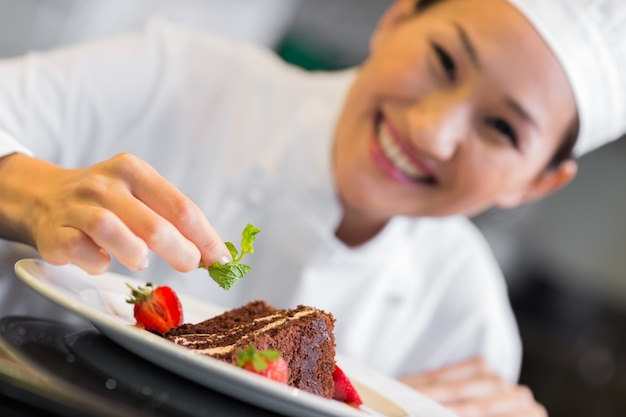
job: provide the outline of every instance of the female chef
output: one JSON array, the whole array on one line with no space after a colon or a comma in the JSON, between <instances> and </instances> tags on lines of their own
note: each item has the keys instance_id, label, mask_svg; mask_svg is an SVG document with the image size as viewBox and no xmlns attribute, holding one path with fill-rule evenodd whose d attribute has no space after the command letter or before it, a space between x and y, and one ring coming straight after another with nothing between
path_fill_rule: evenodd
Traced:
<instances>
[{"instance_id":1,"label":"female chef","mask_svg":"<svg viewBox=\"0 0 626 417\"><path fill-rule=\"evenodd\" d=\"M123 266L141 276L229 308L260 297L280 307L305 303L331 311L337 319L337 350L416 387L463 415L529 416L546 414L527 389L516 385L522 350L502 275L485 241L467 218L492 206L514 207L542 197L567 184L576 174L575 157L620 136L626 128L623 52L626 36L620 36L625 7L620 0L450 0L428 1L398 0L384 15L371 40L371 54L359 68L332 73L308 73L288 65L265 51L156 22L140 34L2 62L0 73L0 237L33 245L44 259L53 264L74 263L92 274ZM219 235L235 240L246 222L261 227L250 275L227 293L216 287L196 265L229 260L229 255Z\"/></svg>"}]
</instances>

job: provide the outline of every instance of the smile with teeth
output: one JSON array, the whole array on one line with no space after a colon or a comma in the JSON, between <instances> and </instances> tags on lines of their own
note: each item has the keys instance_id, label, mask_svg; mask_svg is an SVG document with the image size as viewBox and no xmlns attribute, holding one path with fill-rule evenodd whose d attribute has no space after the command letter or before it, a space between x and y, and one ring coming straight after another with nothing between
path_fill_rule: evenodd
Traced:
<instances>
[{"instance_id":1,"label":"smile with teeth","mask_svg":"<svg viewBox=\"0 0 626 417\"><path fill-rule=\"evenodd\" d=\"M402 174L409 179L413 181L424 182L431 184L436 183L433 177L422 172L409 158L393 137L387 126L383 121L378 124L378 141L383 154L390 164Z\"/></svg>"}]
</instances>

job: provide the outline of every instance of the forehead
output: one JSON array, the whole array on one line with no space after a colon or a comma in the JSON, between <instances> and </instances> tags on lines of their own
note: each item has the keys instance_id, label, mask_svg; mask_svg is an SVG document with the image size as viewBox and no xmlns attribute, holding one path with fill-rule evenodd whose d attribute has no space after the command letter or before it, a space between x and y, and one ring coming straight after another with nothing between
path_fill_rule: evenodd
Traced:
<instances>
[{"instance_id":1,"label":"forehead","mask_svg":"<svg viewBox=\"0 0 626 417\"><path fill-rule=\"evenodd\" d=\"M484 53L492 52L504 56L518 56L522 53L534 52L538 56L546 53L553 58L551 52L539 34L525 17L513 6L505 0L439 0L434 2L422 12L417 13L416 19L423 28L435 29L441 25L456 24L461 26L472 35L472 39L484 49Z\"/></svg>"},{"instance_id":2,"label":"forehead","mask_svg":"<svg viewBox=\"0 0 626 417\"><path fill-rule=\"evenodd\" d=\"M446 26L458 25L465 31L482 58L489 64L484 69L493 73L496 79L514 69L519 69L513 72L521 82L527 78L536 81L543 80L547 83L552 83L565 75L557 59L543 39L526 18L506 0L439 0L432 3L427 9L416 16L417 24L424 29L433 31L444 30Z\"/></svg>"}]
</instances>

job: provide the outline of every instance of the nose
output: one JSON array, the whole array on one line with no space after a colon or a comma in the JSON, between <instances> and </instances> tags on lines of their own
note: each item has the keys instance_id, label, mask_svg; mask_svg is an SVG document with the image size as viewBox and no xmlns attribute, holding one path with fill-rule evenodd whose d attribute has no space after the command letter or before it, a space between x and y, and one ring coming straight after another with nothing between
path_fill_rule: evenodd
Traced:
<instances>
[{"instance_id":1,"label":"nose","mask_svg":"<svg viewBox=\"0 0 626 417\"><path fill-rule=\"evenodd\" d=\"M414 147L424 153L438 160L449 160L455 155L459 146L468 135L470 126L469 119L469 104L461 97L442 94L425 97L410 107L408 114L409 139Z\"/></svg>"}]
</instances>

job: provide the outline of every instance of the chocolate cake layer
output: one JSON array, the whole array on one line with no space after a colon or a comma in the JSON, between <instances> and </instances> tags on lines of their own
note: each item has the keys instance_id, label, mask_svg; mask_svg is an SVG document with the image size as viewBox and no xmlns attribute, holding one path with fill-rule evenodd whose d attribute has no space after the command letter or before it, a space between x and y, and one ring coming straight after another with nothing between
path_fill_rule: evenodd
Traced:
<instances>
[{"instance_id":1,"label":"chocolate cake layer","mask_svg":"<svg viewBox=\"0 0 626 417\"><path fill-rule=\"evenodd\" d=\"M237 349L244 349L252 343L258 350L273 349L280 351L289 368L288 384L311 393L328 398L332 397L334 390L332 374L335 366L334 321L332 315L311 307L300 306L292 310L279 310L262 301L254 301L243 306L197 324L185 324L167 333L166 338L196 351L233 364L237 362Z\"/></svg>"}]
</instances>

